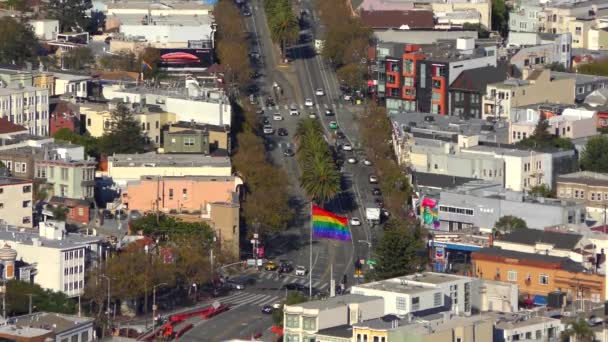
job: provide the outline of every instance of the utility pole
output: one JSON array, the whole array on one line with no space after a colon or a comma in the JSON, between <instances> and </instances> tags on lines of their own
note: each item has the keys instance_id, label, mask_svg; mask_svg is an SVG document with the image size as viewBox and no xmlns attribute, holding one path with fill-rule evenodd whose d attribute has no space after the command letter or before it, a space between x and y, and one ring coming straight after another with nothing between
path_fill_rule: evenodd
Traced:
<instances>
[{"instance_id":1,"label":"utility pole","mask_svg":"<svg viewBox=\"0 0 608 342\"><path fill-rule=\"evenodd\" d=\"M156 305L156 288L160 286L167 285L167 283L159 283L161 284L154 285L153 288L153 313L152 332L155 337L155 331L156 313L157 308Z\"/></svg>"},{"instance_id":2,"label":"utility pole","mask_svg":"<svg viewBox=\"0 0 608 342\"><path fill-rule=\"evenodd\" d=\"M29 313L31 316L32 312L32 297L35 295L30 293L31 294L26 294L29 298Z\"/></svg>"},{"instance_id":3,"label":"utility pole","mask_svg":"<svg viewBox=\"0 0 608 342\"><path fill-rule=\"evenodd\" d=\"M111 315L110 317L111 303L111 281L109 277L104 274L100 276L106 279L108 283L107 296L107 313L108 327L110 327Z\"/></svg>"}]
</instances>

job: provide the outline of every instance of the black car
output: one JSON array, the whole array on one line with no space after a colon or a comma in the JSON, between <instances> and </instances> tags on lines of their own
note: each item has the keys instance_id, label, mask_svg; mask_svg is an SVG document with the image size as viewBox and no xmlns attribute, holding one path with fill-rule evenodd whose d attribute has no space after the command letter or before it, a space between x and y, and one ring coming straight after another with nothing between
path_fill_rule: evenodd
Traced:
<instances>
[{"instance_id":1,"label":"black car","mask_svg":"<svg viewBox=\"0 0 608 342\"><path fill-rule=\"evenodd\" d=\"M381 209L384 205L384 203L382 198L375 198L375 202Z\"/></svg>"},{"instance_id":2,"label":"black car","mask_svg":"<svg viewBox=\"0 0 608 342\"><path fill-rule=\"evenodd\" d=\"M332 109L326 109L325 112L325 116L334 116L334 113Z\"/></svg>"},{"instance_id":3,"label":"black car","mask_svg":"<svg viewBox=\"0 0 608 342\"><path fill-rule=\"evenodd\" d=\"M123 220L127 218L128 217L127 213L123 210L119 209L120 210L117 210L115 215L117 219Z\"/></svg>"},{"instance_id":4,"label":"black car","mask_svg":"<svg viewBox=\"0 0 608 342\"><path fill-rule=\"evenodd\" d=\"M344 139L345 137L344 133L338 130L335 134L336 134L336 138L339 139Z\"/></svg>"},{"instance_id":5,"label":"black car","mask_svg":"<svg viewBox=\"0 0 608 342\"><path fill-rule=\"evenodd\" d=\"M292 272L294 268L292 267L294 266L289 263L281 263L279 266L278 272L281 273L288 273Z\"/></svg>"},{"instance_id":6,"label":"black car","mask_svg":"<svg viewBox=\"0 0 608 342\"><path fill-rule=\"evenodd\" d=\"M275 309L270 305L264 305L261 310L262 313L265 314L271 314L273 313Z\"/></svg>"},{"instance_id":7,"label":"black car","mask_svg":"<svg viewBox=\"0 0 608 342\"><path fill-rule=\"evenodd\" d=\"M287 129L283 128L279 128L278 131L278 135L281 136L287 136L288 134L288 133Z\"/></svg>"},{"instance_id":8,"label":"black car","mask_svg":"<svg viewBox=\"0 0 608 342\"><path fill-rule=\"evenodd\" d=\"M112 219L114 218L114 214L109 210L103 210L102 216L103 214L104 219Z\"/></svg>"},{"instance_id":9,"label":"black car","mask_svg":"<svg viewBox=\"0 0 608 342\"><path fill-rule=\"evenodd\" d=\"M293 291L303 291L308 288L307 287L301 284L297 283L289 283L282 286L283 291L284 290Z\"/></svg>"},{"instance_id":10,"label":"black car","mask_svg":"<svg viewBox=\"0 0 608 342\"><path fill-rule=\"evenodd\" d=\"M373 188L372 190L372 194L375 196L381 196L381 190L378 188Z\"/></svg>"},{"instance_id":11,"label":"black car","mask_svg":"<svg viewBox=\"0 0 608 342\"><path fill-rule=\"evenodd\" d=\"M265 105L268 107L273 106L275 106L276 102L275 104L274 98L273 100L271 97L267 97L265 101Z\"/></svg>"},{"instance_id":12,"label":"black car","mask_svg":"<svg viewBox=\"0 0 608 342\"><path fill-rule=\"evenodd\" d=\"M262 117L262 121L264 125L268 125L270 124L270 120L269 119L267 116L263 116L265 117Z\"/></svg>"},{"instance_id":13,"label":"black car","mask_svg":"<svg viewBox=\"0 0 608 342\"><path fill-rule=\"evenodd\" d=\"M296 154L295 153L292 149L286 149L285 151L284 149L283 155L287 157L292 157Z\"/></svg>"}]
</instances>

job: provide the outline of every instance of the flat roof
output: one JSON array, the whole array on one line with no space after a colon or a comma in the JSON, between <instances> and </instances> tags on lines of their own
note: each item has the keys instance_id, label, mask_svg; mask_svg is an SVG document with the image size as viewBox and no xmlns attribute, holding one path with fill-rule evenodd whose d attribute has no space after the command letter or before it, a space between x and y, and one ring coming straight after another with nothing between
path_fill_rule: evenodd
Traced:
<instances>
[{"instance_id":1,"label":"flat roof","mask_svg":"<svg viewBox=\"0 0 608 342\"><path fill-rule=\"evenodd\" d=\"M588 171L580 171L572 173L559 175L557 177L557 181L568 182L578 182L591 185L604 186L608 186L608 174Z\"/></svg>"},{"instance_id":2,"label":"flat roof","mask_svg":"<svg viewBox=\"0 0 608 342\"><path fill-rule=\"evenodd\" d=\"M338 307L344 306L349 304L362 303L384 299L382 297L374 296L368 296L356 294L348 294L346 295L331 297L327 299L323 300L317 300L288 306L288 307L308 309L325 310Z\"/></svg>"},{"instance_id":3,"label":"flat roof","mask_svg":"<svg viewBox=\"0 0 608 342\"><path fill-rule=\"evenodd\" d=\"M80 234L70 233L61 240L53 240L44 238L39 236L39 229L29 229L22 231L18 229L5 226L4 228L0 228L0 240L8 241L20 245L33 245L32 238L42 242L42 247L58 249L60 250L73 248L99 242L103 239L99 237L82 235Z\"/></svg>"},{"instance_id":4,"label":"flat roof","mask_svg":"<svg viewBox=\"0 0 608 342\"><path fill-rule=\"evenodd\" d=\"M21 184L32 183L32 181L31 180L15 178L8 177L4 177L0 176L0 186L7 185L12 185Z\"/></svg>"},{"instance_id":5,"label":"flat roof","mask_svg":"<svg viewBox=\"0 0 608 342\"><path fill-rule=\"evenodd\" d=\"M29 86L25 86L0 88L0 95L9 95L21 92L43 91L48 91L48 89L39 87Z\"/></svg>"},{"instance_id":6,"label":"flat roof","mask_svg":"<svg viewBox=\"0 0 608 342\"><path fill-rule=\"evenodd\" d=\"M53 72L53 75L58 78L61 79L69 81L79 81L90 80L93 78L89 75L81 75L75 74L63 73Z\"/></svg>"},{"instance_id":7,"label":"flat roof","mask_svg":"<svg viewBox=\"0 0 608 342\"><path fill-rule=\"evenodd\" d=\"M27 326L34 329L52 331L58 334L72 329L75 327L93 323L95 319L88 317L80 317L73 315L45 312L32 313L34 314L14 317L10 319L17 325L22 326Z\"/></svg>"},{"instance_id":8,"label":"flat roof","mask_svg":"<svg viewBox=\"0 0 608 342\"><path fill-rule=\"evenodd\" d=\"M153 26L210 26L214 23L214 19L212 15L188 15L173 14L165 16L148 16L149 20L153 22ZM116 13L111 16L118 18L123 25L138 25L136 26L146 25L142 23L142 14L126 14Z\"/></svg>"},{"instance_id":9,"label":"flat roof","mask_svg":"<svg viewBox=\"0 0 608 342\"><path fill-rule=\"evenodd\" d=\"M562 72L551 71L551 77L557 79L574 79L577 84L581 84L598 81L608 81L608 77L604 76L599 76L587 74Z\"/></svg>"},{"instance_id":10,"label":"flat roof","mask_svg":"<svg viewBox=\"0 0 608 342\"><path fill-rule=\"evenodd\" d=\"M368 283L356 285L359 288L407 294L413 294L431 291L436 291L435 285L439 285L452 282L472 278L448 274L429 272L425 272L423 273L415 274Z\"/></svg>"},{"instance_id":11,"label":"flat roof","mask_svg":"<svg viewBox=\"0 0 608 342\"><path fill-rule=\"evenodd\" d=\"M538 324L549 323L561 324L560 320L555 318L547 317L529 312L516 313L496 312L489 311L482 314L482 317L492 318L495 322L495 327L502 330L510 330Z\"/></svg>"},{"instance_id":12,"label":"flat roof","mask_svg":"<svg viewBox=\"0 0 608 342\"><path fill-rule=\"evenodd\" d=\"M227 97L221 89L217 88L202 88L201 92L203 96L194 97L188 95L188 90L185 88L173 88L169 89L148 87L144 86L132 86L128 87L115 88L111 90L116 93L123 93L143 95L151 94L156 95L165 96L171 98L177 98L210 103L223 103L228 104L229 102ZM204 93L209 93L209 96L205 96Z\"/></svg>"},{"instance_id":13,"label":"flat roof","mask_svg":"<svg viewBox=\"0 0 608 342\"><path fill-rule=\"evenodd\" d=\"M349 340L352 338L353 328L351 325L346 324L325 329L319 330L315 335L329 336L333 337L344 338Z\"/></svg>"},{"instance_id":14,"label":"flat roof","mask_svg":"<svg viewBox=\"0 0 608 342\"><path fill-rule=\"evenodd\" d=\"M154 151L149 153L137 154L117 154L108 157L108 161L113 163L113 167L139 167L143 166L154 167L184 167L188 166L193 167L231 167L231 162L229 157L220 157L208 156L197 154L156 154Z\"/></svg>"},{"instance_id":15,"label":"flat roof","mask_svg":"<svg viewBox=\"0 0 608 342\"><path fill-rule=\"evenodd\" d=\"M201 2L187 1L172 1L170 0L160 3L135 0L135 1L126 0L122 0L116 3L109 1L106 2L106 6L108 10L113 9L165 9L169 10L174 9L176 10L189 9L213 10L213 6L205 4Z\"/></svg>"}]
</instances>

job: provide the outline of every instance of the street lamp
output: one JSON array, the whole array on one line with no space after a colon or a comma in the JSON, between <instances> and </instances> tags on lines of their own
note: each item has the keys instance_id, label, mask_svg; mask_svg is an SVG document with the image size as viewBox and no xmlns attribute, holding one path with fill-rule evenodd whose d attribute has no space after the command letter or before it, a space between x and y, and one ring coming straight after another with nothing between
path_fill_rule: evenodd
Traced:
<instances>
[{"instance_id":1,"label":"street lamp","mask_svg":"<svg viewBox=\"0 0 608 342\"><path fill-rule=\"evenodd\" d=\"M156 292L156 288L160 286L167 285L169 284L165 283L160 283L158 284L153 286L153 319L152 332L155 336L155 331L156 313Z\"/></svg>"}]
</instances>

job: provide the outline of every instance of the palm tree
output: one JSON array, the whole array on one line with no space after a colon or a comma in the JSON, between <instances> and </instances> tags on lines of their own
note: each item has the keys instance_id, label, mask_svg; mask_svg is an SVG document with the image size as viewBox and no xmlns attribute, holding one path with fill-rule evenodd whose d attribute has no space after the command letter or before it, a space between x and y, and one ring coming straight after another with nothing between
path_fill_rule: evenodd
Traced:
<instances>
[{"instance_id":1,"label":"palm tree","mask_svg":"<svg viewBox=\"0 0 608 342\"><path fill-rule=\"evenodd\" d=\"M595 338L595 334L588 324L583 318L579 318L579 319L570 323L567 328L562 334L563 341L589 342L593 341Z\"/></svg>"},{"instance_id":2,"label":"palm tree","mask_svg":"<svg viewBox=\"0 0 608 342\"><path fill-rule=\"evenodd\" d=\"M307 164L303 164L302 176L300 178L300 183L307 196L315 202L318 203L324 203L336 197L336 195L341 192L340 173L336 169L332 159L322 155L318 155L313 158L309 159Z\"/></svg>"},{"instance_id":3,"label":"palm tree","mask_svg":"<svg viewBox=\"0 0 608 342\"><path fill-rule=\"evenodd\" d=\"M281 53L285 55L286 44L296 42L299 36L299 24L297 19L291 11L291 10L287 11L282 11L273 16L270 21L270 26L271 36L274 41L279 43L281 48Z\"/></svg>"}]
</instances>

